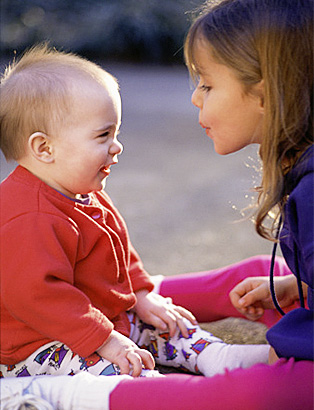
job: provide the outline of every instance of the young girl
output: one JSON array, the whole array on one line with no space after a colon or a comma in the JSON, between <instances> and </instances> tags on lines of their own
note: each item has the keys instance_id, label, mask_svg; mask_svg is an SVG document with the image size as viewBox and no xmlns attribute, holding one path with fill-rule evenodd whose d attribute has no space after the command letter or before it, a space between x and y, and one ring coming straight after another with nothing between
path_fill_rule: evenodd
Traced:
<instances>
[{"instance_id":1,"label":"young girl","mask_svg":"<svg viewBox=\"0 0 314 410\"><path fill-rule=\"evenodd\" d=\"M273 1L264 6L273 20L261 18L255 23L247 7L256 4L256 10L262 13L261 2L237 2L226 1L209 16L201 18L190 31L186 51L187 63L193 78L198 77L198 85L192 97L193 104L199 108L199 120L207 135L213 140L216 152L223 155L236 151L252 143L260 143L260 154L264 164L263 178L259 193L256 221L256 230L263 237L276 241L277 236L273 234L275 222L281 228L280 241L283 254L297 281L292 277L287 278L279 287L289 301L297 299L300 294L301 308L286 315L279 324L268 332L268 339L280 357L294 357L300 359L313 360L313 312L304 308L304 298L307 292L311 310L313 307L313 216L313 142L311 94L312 90L311 49L312 45L311 26L311 1L301 2L299 6L292 2ZM255 308L257 302L264 299L262 284L250 281L238 286L231 295L234 306L244 313L253 304L247 315L255 319L262 313ZM266 226L266 218L276 205L274 222L270 229ZM255 44L254 51L246 37L246 27L248 23L252 25L250 42ZM242 53L235 54L235 39L241 47ZM228 12L229 22L227 28L223 18ZM234 7L238 3L238 11L233 14ZM247 22L242 21L245 13ZM237 32L241 25L243 31ZM283 27L286 22L285 33ZM220 34L217 38L217 29Z\"/></svg>"},{"instance_id":2,"label":"young girl","mask_svg":"<svg viewBox=\"0 0 314 410\"><path fill-rule=\"evenodd\" d=\"M231 289L230 299L236 309L250 319L256 320L262 317L265 309L277 307L283 317L275 324L274 315L267 325L275 325L266 333L271 349L268 365L257 365L245 370L240 369L208 379L171 376L165 380L153 380L150 386L154 385L154 396L150 398L149 409L165 408L210 409L212 402L215 409L313 409L313 306L314 197L313 192L314 173L313 127L313 0L224 0L205 7L201 15L193 24L188 34L185 45L186 62L192 77L198 83L191 100L199 110L199 122L213 142L216 153L223 155L235 152L252 143L260 143L260 154L263 164L263 176L256 211L256 230L261 236L274 242L273 259L256 258L218 271L164 279L161 285L161 293L172 297L175 302L191 309L199 320L213 320L216 310L234 316L222 292ZM117 408L123 394L130 391L127 382L122 382L111 395L112 409ZM281 273L273 280L277 241L290 271L278 260ZM148 391L148 380L141 380L132 385L132 395L138 387ZM160 401L163 387L172 393L165 406ZM273 213L273 222L268 225L268 214ZM269 268L271 277L269 290L269 279L264 276ZM193 406L193 394L201 399ZM232 288L232 278L241 282ZM142 394L142 400L148 399L148 394Z\"/></svg>"},{"instance_id":3,"label":"young girl","mask_svg":"<svg viewBox=\"0 0 314 410\"><path fill-rule=\"evenodd\" d=\"M281 259L274 261L267 257L259 257L216 271L165 278L160 285L160 294L173 297L174 303L182 305L191 310L201 322L228 316L243 315L254 320L260 318L269 325L274 325L268 333L268 339L271 345L270 365L258 364L248 369L239 369L209 378L184 375L172 375L162 378L123 379L110 395L109 409L114 410L124 408L158 410L168 409L203 410L213 407L217 409L311 409L313 405L313 161L312 105L313 73L312 33L313 0L226 0L213 7L206 8L190 29L185 46L186 61L193 78L199 80L191 101L199 108L201 125L213 140L216 152L222 155L237 151L251 143L260 143L260 153L264 166L256 217L256 228L259 234L277 243L276 237L282 224L279 239L289 270ZM273 310L263 311L272 307L266 276L269 268L276 275L274 287L280 306L290 310L276 325L277 317ZM270 210L276 213L273 225L267 227L266 220ZM308 309L302 306L293 310L297 301L307 299ZM28 384L26 393L36 393L35 388ZM229 290L232 304L228 299ZM232 305L238 310L238 315Z\"/></svg>"}]
</instances>

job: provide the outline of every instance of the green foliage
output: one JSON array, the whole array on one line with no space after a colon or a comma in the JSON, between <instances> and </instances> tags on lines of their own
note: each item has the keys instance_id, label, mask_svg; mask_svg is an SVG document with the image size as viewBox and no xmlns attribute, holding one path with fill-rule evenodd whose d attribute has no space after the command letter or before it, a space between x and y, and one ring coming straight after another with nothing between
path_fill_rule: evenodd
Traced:
<instances>
[{"instance_id":1,"label":"green foliage","mask_svg":"<svg viewBox=\"0 0 314 410\"><path fill-rule=\"evenodd\" d=\"M189 12L199 6L201 1L191 0L45 0L1 0L1 44L2 52L12 54L15 49L19 53L27 47L37 42L48 40L50 44L68 50L75 51L87 56L115 60L145 62L171 63L182 61L182 46L186 32L190 23Z\"/></svg>"}]
</instances>

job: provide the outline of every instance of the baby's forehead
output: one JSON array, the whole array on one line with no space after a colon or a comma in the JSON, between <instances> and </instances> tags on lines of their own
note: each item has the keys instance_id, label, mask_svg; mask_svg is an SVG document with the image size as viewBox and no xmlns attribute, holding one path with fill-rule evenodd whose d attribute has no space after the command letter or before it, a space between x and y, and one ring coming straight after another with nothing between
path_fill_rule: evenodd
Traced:
<instances>
[{"instance_id":1,"label":"baby's forehead","mask_svg":"<svg viewBox=\"0 0 314 410\"><path fill-rule=\"evenodd\" d=\"M111 110L121 112L121 99L117 82L110 76L105 76L102 78L94 78L89 76L73 75L67 74L66 82L67 82L66 102L67 108L65 113L65 117L71 118L79 118L87 112L91 110L101 110L103 106L110 111Z\"/></svg>"},{"instance_id":2,"label":"baby's forehead","mask_svg":"<svg viewBox=\"0 0 314 410\"><path fill-rule=\"evenodd\" d=\"M90 106L100 105L105 104L109 107L116 107L119 111L121 108L121 100L117 84L115 81L110 78L105 77L102 80L84 76L67 74L66 83L66 91L63 100L66 106L64 114L67 117L80 115L81 110L89 110Z\"/></svg>"},{"instance_id":3,"label":"baby's forehead","mask_svg":"<svg viewBox=\"0 0 314 410\"><path fill-rule=\"evenodd\" d=\"M96 76L92 74L83 72L75 71L70 72L66 72L64 76L65 81L68 85L70 89L77 90L87 90L96 88L101 89L111 95L114 92L119 92L119 88L116 80L110 75L106 72L101 73Z\"/></svg>"}]
</instances>

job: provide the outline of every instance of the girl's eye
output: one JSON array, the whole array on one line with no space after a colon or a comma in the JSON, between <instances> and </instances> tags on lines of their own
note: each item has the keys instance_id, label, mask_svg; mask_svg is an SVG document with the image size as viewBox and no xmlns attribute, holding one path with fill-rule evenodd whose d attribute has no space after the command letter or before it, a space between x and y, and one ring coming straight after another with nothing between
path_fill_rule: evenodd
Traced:
<instances>
[{"instance_id":1,"label":"girl's eye","mask_svg":"<svg viewBox=\"0 0 314 410\"><path fill-rule=\"evenodd\" d=\"M198 87L201 91L205 92L209 92L212 88L213 87L207 86L204 84Z\"/></svg>"}]
</instances>

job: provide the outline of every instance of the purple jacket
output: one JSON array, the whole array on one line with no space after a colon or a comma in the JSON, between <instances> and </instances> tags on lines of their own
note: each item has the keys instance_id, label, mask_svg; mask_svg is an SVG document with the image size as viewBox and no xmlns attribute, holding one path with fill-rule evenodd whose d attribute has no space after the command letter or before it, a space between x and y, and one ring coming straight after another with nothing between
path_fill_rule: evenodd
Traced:
<instances>
[{"instance_id":1,"label":"purple jacket","mask_svg":"<svg viewBox=\"0 0 314 410\"><path fill-rule=\"evenodd\" d=\"M313 360L313 350L314 346L313 335L314 324L313 315L314 299L313 301L314 254L314 145L312 145L301 157L295 166L286 176L285 185L286 191L289 195L284 211L284 221L282 229L280 233L280 244L283 256L292 272L297 276L299 271L300 279L308 285L308 292L307 299L309 310L301 307L288 313L274 326L267 333L267 338L269 342L274 348L279 357L292 357L303 360Z\"/></svg>"}]
</instances>

